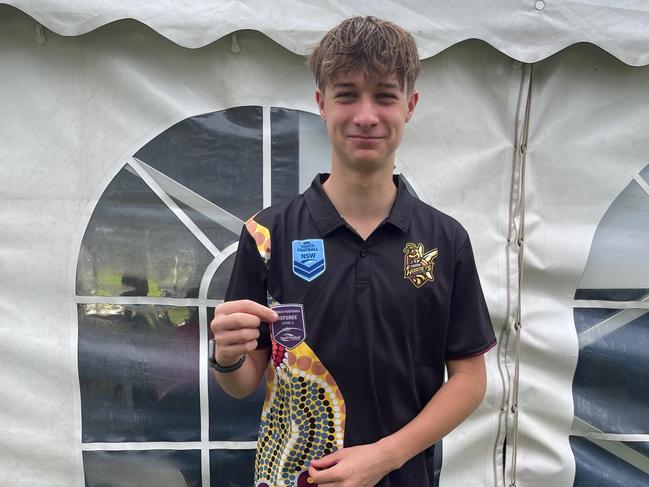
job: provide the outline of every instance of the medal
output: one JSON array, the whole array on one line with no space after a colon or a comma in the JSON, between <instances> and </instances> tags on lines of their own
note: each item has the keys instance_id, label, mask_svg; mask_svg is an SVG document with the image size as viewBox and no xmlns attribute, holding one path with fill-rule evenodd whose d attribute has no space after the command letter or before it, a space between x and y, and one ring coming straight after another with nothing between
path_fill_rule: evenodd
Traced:
<instances>
[{"instance_id":1,"label":"medal","mask_svg":"<svg viewBox=\"0 0 649 487\"><path fill-rule=\"evenodd\" d=\"M303 304L277 304L271 308L278 314L279 319L271 324L273 340L284 347L289 350L293 349L305 340L306 334L303 308Z\"/></svg>"}]
</instances>

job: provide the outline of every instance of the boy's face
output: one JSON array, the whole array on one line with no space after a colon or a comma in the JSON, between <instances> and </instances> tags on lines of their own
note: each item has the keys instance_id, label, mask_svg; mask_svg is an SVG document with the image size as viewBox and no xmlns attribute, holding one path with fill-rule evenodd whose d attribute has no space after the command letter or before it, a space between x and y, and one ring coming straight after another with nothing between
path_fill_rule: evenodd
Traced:
<instances>
[{"instance_id":1,"label":"boy's face","mask_svg":"<svg viewBox=\"0 0 649 487\"><path fill-rule=\"evenodd\" d=\"M368 172L389 167L391 173L396 150L401 141L405 124L410 118L418 100L417 91L408 92L400 86L399 80L394 75L383 78L367 79L362 72L353 72L348 74L341 74L332 82L327 84L324 90L316 90L316 98L321 116L326 123L328 134L333 148L332 165L340 164L354 170Z\"/></svg>"}]
</instances>

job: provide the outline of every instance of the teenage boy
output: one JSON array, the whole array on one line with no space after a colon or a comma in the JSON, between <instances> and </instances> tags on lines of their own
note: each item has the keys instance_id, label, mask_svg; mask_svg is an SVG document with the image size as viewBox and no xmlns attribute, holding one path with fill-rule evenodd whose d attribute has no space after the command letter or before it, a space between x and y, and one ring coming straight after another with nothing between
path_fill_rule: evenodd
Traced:
<instances>
[{"instance_id":1,"label":"teenage boy","mask_svg":"<svg viewBox=\"0 0 649 487\"><path fill-rule=\"evenodd\" d=\"M456 221L411 196L400 178L393 176L395 152L420 97L413 87L420 68L416 46L411 34L391 23L370 16L347 19L326 34L308 58L317 82L315 97L332 146L331 174L318 175L308 190L289 202L266 208L249 220L243 230L225 302L217 307L211 326L217 347L210 361L219 384L232 396L243 397L254 391L266 373L266 396L261 416L255 474L255 486L363 486L420 487L430 485L430 447L462 421L479 405L485 393L486 377L483 354L496 343L478 278L468 234ZM449 378L444 384L444 368Z\"/></svg>"}]
</instances>

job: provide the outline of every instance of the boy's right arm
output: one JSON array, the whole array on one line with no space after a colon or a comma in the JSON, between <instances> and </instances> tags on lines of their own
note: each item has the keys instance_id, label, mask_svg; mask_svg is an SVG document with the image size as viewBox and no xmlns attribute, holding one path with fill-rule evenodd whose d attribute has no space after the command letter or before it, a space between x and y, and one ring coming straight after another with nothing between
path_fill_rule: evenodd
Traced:
<instances>
[{"instance_id":1,"label":"boy's right arm","mask_svg":"<svg viewBox=\"0 0 649 487\"><path fill-rule=\"evenodd\" d=\"M215 314L210 326L215 340L215 350L214 359L220 365L225 367L236 363L245 354L245 360L243 364L238 370L228 373L221 373L214 370L214 376L225 392L234 397L241 398L248 396L257 388L264 374L270 355L270 348L257 349L257 340L260 334L259 327L262 321L270 323L278 319L277 314L269 308L250 300L227 301L216 307Z\"/></svg>"}]
</instances>

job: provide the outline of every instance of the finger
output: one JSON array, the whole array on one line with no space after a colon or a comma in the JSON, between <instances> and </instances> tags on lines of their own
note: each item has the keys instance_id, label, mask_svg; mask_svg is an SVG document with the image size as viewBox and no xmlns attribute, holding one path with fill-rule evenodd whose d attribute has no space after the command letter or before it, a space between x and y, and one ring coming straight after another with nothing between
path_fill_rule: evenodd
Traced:
<instances>
[{"instance_id":1,"label":"finger","mask_svg":"<svg viewBox=\"0 0 649 487\"><path fill-rule=\"evenodd\" d=\"M215 340L217 347L229 346L233 345L244 344L252 341L256 341L259 337L260 333L258 328L243 328L236 330L220 330L215 336Z\"/></svg>"},{"instance_id":2,"label":"finger","mask_svg":"<svg viewBox=\"0 0 649 487\"><path fill-rule=\"evenodd\" d=\"M256 329L260 326L261 322L260 318L251 314L240 312L226 315L218 319L220 324L219 328L223 330L237 330L245 328L249 328Z\"/></svg>"},{"instance_id":3,"label":"finger","mask_svg":"<svg viewBox=\"0 0 649 487\"><path fill-rule=\"evenodd\" d=\"M245 313L235 313L228 315L220 315L214 318L210 325L211 330L215 337L223 333L226 333L230 331L237 331L243 329L258 329L262 321L256 316Z\"/></svg>"},{"instance_id":4,"label":"finger","mask_svg":"<svg viewBox=\"0 0 649 487\"><path fill-rule=\"evenodd\" d=\"M334 483L342 480L342 476L335 468L331 468L319 470L311 464L308 471L311 478L314 484L320 485L324 485Z\"/></svg>"},{"instance_id":5,"label":"finger","mask_svg":"<svg viewBox=\"0 0 649 487\"><path fill-rule=\"evenodd\" d=\"M218 305L215 310L215 315L220 314L227 315L235 313L244 313L251 314L258 317L260 320L268 322L273 322L278 320L278 316L276 312L267 307L255 302L251 300L239 300L235 301L229 301Z\"/></svg>"},{"instance_id":6,"label":"finger","mask_svg":"<svg viewBox=\"0 0 649 487\"><path fill-rule=\"evenodd\" d=\"M334 452L319 459L315 459L310 463L319 469L329 468L339 462L342 457L343 453L342 453L344 449L342 449Z\"/></svg>"}]
</instances>

